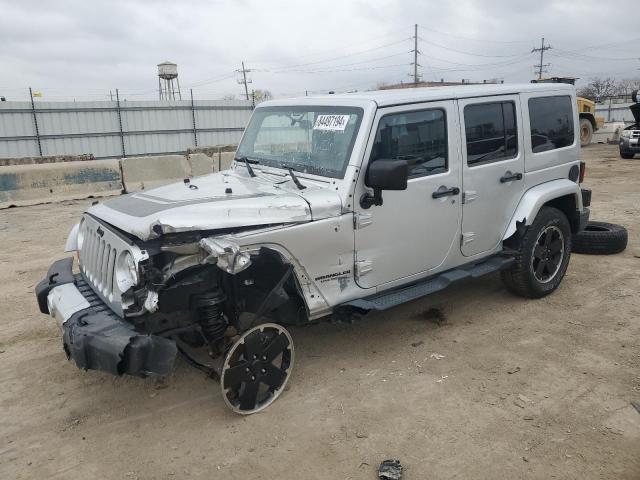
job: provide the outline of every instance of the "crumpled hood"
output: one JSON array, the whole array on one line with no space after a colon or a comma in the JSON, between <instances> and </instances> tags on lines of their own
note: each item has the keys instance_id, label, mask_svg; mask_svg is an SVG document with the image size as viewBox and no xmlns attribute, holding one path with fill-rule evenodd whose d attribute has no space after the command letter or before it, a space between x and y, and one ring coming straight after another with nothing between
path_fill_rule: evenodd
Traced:
<instances>
[{"instance_id":1,"label":"crumpled hood","mask_svg":"<svg viewBox=\"0 0 640 480\"><path fill-rule=\"evenodd\" d=\"M87 212L143 240L147 240L168 233L203 230L211 230L279 224L300 223L340 215L342 207L339 195L325 183L303 179L306 190L297 190L289 178L265 173L252 178L230 171L224 171L191 179L189 183L179 182L141 192L124 195L92 206Z\"/></svg>"}]
</instances>

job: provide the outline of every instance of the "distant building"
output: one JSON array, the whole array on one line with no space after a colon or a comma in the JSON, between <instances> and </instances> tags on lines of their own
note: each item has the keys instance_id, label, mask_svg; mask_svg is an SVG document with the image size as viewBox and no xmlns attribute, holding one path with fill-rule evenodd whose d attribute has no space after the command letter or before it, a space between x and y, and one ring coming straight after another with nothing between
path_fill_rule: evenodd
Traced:
<instances>
[{"instance_id":1,"label":"distant building","mask_svg":"<svg viewBox=\"0 0 640 480\"><path fill-rule=\"evenodd\" d=\"M411 82L407 83L401 82L397 84L385 85L379 85L378 89L382 90L393 89L414 88L447 86L468 85L491 84L499 84L504 83L504 80L498 79L493 79L473 82L473 81L467 79L463 79L460 81L446 81L442 79L439 81L422 81L417 83Z\"/></svg>"}]
</instances>

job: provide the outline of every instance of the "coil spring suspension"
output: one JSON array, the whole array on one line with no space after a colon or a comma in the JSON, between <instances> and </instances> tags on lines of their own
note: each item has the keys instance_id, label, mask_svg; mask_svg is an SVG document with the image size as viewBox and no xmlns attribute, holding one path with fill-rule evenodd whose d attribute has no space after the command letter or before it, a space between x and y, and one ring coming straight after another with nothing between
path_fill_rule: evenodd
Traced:
<instances>
[{"instance_id":1,"label":"coil spring suspension","mask_svg":"<svg viewBox=\"0 0 640 480\"><path fill-rule=\"evenodd\" d=\"M223 313L222 304L226 298L224 294L220 291L216 291L200 295L196 304L202 331L205 336L210 343L215 343L223 338L228 325L228 323Z\"/></svg>"}]
</instances>

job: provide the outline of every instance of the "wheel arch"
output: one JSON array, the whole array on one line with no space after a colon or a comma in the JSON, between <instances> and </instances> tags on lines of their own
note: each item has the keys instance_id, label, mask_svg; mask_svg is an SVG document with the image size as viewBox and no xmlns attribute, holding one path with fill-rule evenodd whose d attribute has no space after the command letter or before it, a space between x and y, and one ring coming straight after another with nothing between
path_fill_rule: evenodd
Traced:
<instances>
[{"instance_id":1,"label":"wheel arch","mask_svg":"<svg viewBox=\"0 0 640 480\"><path fill-rule=\"evenodd\" d=\"M579 114L579 118L582 119L588 119L592 126L594 131L596 131L598 127L597 126L597 122L594 114L589 112L580 112Z\"/></svg>"},{"instance_id":2,"label":"wheel arch","mask_svg":"<svg viewBox=\"0 0 640 480\"><path fill-rule=\"evenodd\" d=\"M258 260L252 266L258 267L252 271L251 267L245 272L236 275L237 279L241 284L245 279L254 282L261 278L264 287L269 286L279 288L289 285L295 285L295 290L288 289L288 296L299 300L306 311L304 316L308 321L324 315L329 309L328 304L322 293L305 269L291 252L281 245L273 243L258 243L243 247L243 250L251 252L252 259ZM285 283L278 287L279 275L272 277L273 261L266 270L259 267L259 258L269 258L279 264L283 275L287 269L291 268L291 273ZM290 318L281 318L277 321L285 324L298 323L294 318L294 312L282 312L287 317L291 314Z\"/></svg>"},{"instance_id":3,"label":"wheel arch","mask_svg":"<svg viewBox=\"0 0 640 480\"><path fill-rule=\"evenodd\" d=\"M504 235L502 240L507 240L523 228L532 224L537 214L543 206L551 206L560 210L567 216L573 232L578 231L580 224L580 213L583 208L581 192L579 185L567 179L559 179L536 186L526 191L519 203Z\"/></svg>"}]
</instances>

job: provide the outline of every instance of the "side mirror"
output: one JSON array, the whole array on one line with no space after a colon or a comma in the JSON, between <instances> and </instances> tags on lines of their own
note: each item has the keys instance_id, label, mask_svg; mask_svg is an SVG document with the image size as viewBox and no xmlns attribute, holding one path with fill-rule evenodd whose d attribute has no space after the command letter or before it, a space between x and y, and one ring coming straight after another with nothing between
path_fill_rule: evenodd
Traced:
<instances>
[{"instance_id":1,"label":"side mirror","mask_svg":"<svg viewBox=\"0 0 640 480\"><path fill-rule=\"evenodd\" d=\"M367 209L374 205L383 205L382 190L406 190L408 177L408 162L405 160L380 159L370 163L366 175L365 185L374 189L374 195L366 193L360 198L360 204L362 208Z\"/></svg>"}]
</instances>

